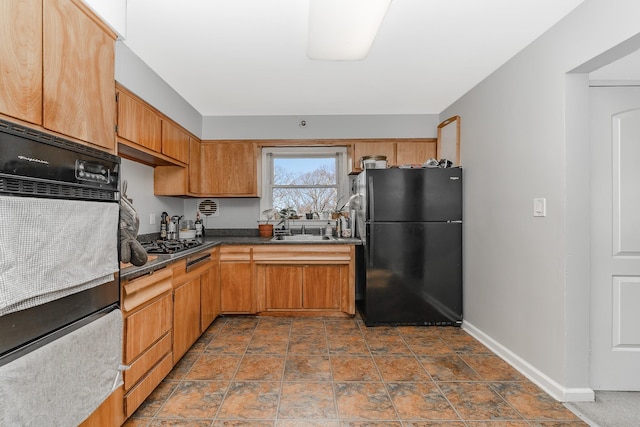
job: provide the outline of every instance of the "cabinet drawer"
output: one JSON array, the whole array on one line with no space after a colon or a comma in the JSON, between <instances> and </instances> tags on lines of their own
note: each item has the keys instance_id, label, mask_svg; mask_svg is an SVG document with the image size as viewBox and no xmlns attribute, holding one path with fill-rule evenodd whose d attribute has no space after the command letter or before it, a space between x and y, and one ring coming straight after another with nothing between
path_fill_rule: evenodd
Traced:
<instances>
[{"instance_id":1,"label":"cabinet drawer","mask_svg":"<svg viewBox=\"0 0 640 427\"><path fill-rule=\"evenodd\" d=\"M125 319L125 336L124 363L129 364L134 360L147 348L170 330L172 325L172 298L171 293L158 300L130 316Z\"/></svg>"},{"instance_id":2,"label":"cabinet drawer","mask_svg":"<svg viewBox=\"0 0 640 427\"><path fill-rule=\"evenodd\" d=\"M348 245L284 245L280 246L270 245L264 245L253 248L253 261L257 264L268 264L272 263L281 264L285 263L290 264L311 264L315 263L326 264L347 264L351 262L351 256L352 246Z\"/></svg>"},{"instance_id":3,"label":"cabinet drawer","mask_svg":"<svg viewBox=\"0 0 640 427\"><path fill-rule=\"evenodd\" d=\"M123 283L122 290L122 302L121 300L122 311L126 314L132 311L157 297L162 294L172 289L172 271L169 267L164 269L155 271L151 274L140 277L132 280L128 280Z\"/></svg>"},{"instance_id":4,"label":"cabinet drawer","mask_svg":"<svg viewBox=\"0 0 640 427\"><path fill-rule=\"evenodd\" d=\"M123 375L124 379L124 384L125 390L129 390L137 382L160 360L167 354L171 352L171 334L167 334L145 352L136 360L131 365L130 369L126 370Z\"/></svg>"},{"instance_id":5,"label":"cabinet drawer","mask_svg":"<svg viewBox=\"0 0 640 427\"><path fill-rule=\"evenodd\" d=\"M148 373L149 374L128 393L124 396L124 405L125 417L129 418L142 403L160 383L172 369L172 355L170 353Z\"/></svg>"},{"instance_id":6,"label":"cabinet drawer","mask_svg":"<svg viewBox=\"0 0 640 427\"><path fill-rule=\"evenodd\" d=\"M251 259L251 247L247 246L248 247L222 247L220 250L220 261L223 262L244 261L249 262Z\"/></svg>"}]
</instances>

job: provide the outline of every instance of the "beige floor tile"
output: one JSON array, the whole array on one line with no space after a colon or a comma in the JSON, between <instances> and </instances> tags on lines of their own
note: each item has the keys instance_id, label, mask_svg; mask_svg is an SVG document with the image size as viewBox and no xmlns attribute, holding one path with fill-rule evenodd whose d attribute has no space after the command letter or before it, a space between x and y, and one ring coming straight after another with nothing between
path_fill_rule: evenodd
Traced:
<instances>
[{"instance_id":1,"label":"beige floor tile","mask_svg":"<svg viewBox=\"0 0 640 427\"><path fill-rule=\"evenodd\" d=\"M229 389L225 396L217 416L218 419L242 419L275 420L279 401L281 384L278 382L234 382L230 384Z\"/></svg>"},{"instance_id":2,"label":"beige floor tile","mask_svg":"<svg viewBox=\"0 0 640 427\"><path fill-rule=\"evenodd\" d=\"M159 412L156 417L166 419L214 419L228 387L228 382L206 381L182 381L176 388Z\"/></svg>"},{"instance_id":3,"label":"beige floor tile","mask_svg":"<svg viewBox=\"0 0 640 427\"><path fill-rule=\"evenodd\" d=\"M334 383L339 418L342 420L356 420L361 421L365 420L378 421L398 421L398 417L383 383L379 382L353 382L349 383Z\"/></svg>"},{"instance_id":4,"label":"beige floor tile","mask_svg":"<svg viewBox=\"0 0 640 427\"><path fill-rule=\"evenodd\" d=\"M284 382L282 388L279 408L278 411L278 419L308 419L337 420L337 415L332 384L329 382L318 382L314 383L304 382Z\"/></svg>"},{"instance_id":5,"label":"beige floor tile","mask_svg":"<svg viewBox=\"0 0 640 427\"><path fill-rule=\"evenodd\" d=\"M245 355L242 360L234 378L237 381L281 381L283 376L285 359L285 356L263 355Z\"/></svg>"},{"instance_id":6,"label":"beige floor tile","mask_svg":"<svg viewBox=\"0 0 640 427\"><path fill-rule=\"evenodd\" d=\"M357 356L333 355L330 357L331 363L332 375L334 381L379 381L381 380L380 376L371 356Z\"/></svg>"},{"instance_id":7,"label":"beige floor tile","mask_svg":"<svg viewBox=\"0 0 640 427\"><path fill-rule=\"evenodd\" d=\"M387 382L394 381L416 381L431 382L431 378L417 359L411 356L387 356L375 355L374 358L375 363L382 376L383 381Z\"/></svg>"}]
</instances>

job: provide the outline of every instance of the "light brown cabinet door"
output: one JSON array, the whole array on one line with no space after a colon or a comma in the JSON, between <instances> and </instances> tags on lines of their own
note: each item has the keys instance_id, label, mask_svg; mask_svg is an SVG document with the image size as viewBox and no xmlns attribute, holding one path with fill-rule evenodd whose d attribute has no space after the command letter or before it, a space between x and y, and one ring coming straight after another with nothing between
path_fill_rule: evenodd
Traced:
<instances>
[{"instance_id":1,"label":"light brown cabinet door","mask_svg":"<svg viewBox=\"0 0 640 427\"><path fill-rule=\"evenodd\" d=\"M189 191L193 194L201 194L201 182L202 178L201 171L201 144L196 138L189 138L190 149L189 154L189 165L188 170L189 180L188 178Z\"/></svg>"},{"instance_id":2,"label":"light brown cabinet door","mask_svg":"<svg viewBox=\"0 0 640 427\"><path fill-rule=\"evenodd\" d=\"M0 113L22 120L37 124L42 124L42 0L15 0L0 2L0 56Z\"/></svg>"},{"instance_id":3,"label":"light brown cabinet door","mask_svg":"<svg viewBox=\"0 0 640 427\"><path fill-rule=\"evenodd\" d=\"M66 135L115 151L115 121L114 37L97 24L86 12L70 0L48 0L43 3L43 126L48 129Z\"/></svg>"},{"instance_id":4,"label":"light brown cabinet door","mask_svg":"<svg viewBox=\"0 0 640 427\"><path fill-rule=\"evenodd\" d=\"M118 94L118 136L132 142L157 152L161 152L162 145L161 136L162 122L160 117L153 111L146 107L144 103L124 92L120 91Z\"/></svg>"},{"instance_id":5,"label":"light brown cabinet door","mask_svg":"<svg viewBox=\"0 0 640 427\"><path fill-rule=\"evenodd\" d=\"M201 281L201 332L204 332L220 313L220 285L219 266L216 260L214 266L202 274L200 279Z\"/></svg>"},{"instance_id":6,"label":"light brown cabinet door","mask_svg":"<svg viewBox=\"0 0 640 427\"><path fill-rule=\"evenodd\" d=\"M172 299L170 294L167 295L129 316L125 320L125 346L124 363L129 364L151 345L171 329L172 323Z\"/></svg>"},{"instance_id":7,"label":"light brown cabinet door","mask_svg":"<svg viewBox=\"0 0 640 427\"><path fill-rule=\"evenodd\" d=\"M201 296L200 281L199 277L180 286L174 290L173 335L173 363L175 364L187 351L200 335L200 300Z\"/></svg>"},{"instance_id":8,"label":"light brown cabinet door","mask_svg":"<svg viewBox=\"0 0 640 427\"><path fill-rule=\"evenodd\" d=\"M303 307L306 309L329 309L336 310L340 309L341 293L341 288L343 284L342 274L343 266L332 265L308 265L303 268Z\"/></svg>"},{"instance_id":9,"label":"light brown cabinet door","mask_svg":"<svg viewBox=\"0 0 640 427\"><path fill-rule=\"evenodd\" d=\"M303 267L299 266L266 265L264 270L265 278L265 309L300 309L303 307L302 300L303 296L302 285L302 275Z\"/></svg>"},{"instance_id":10,"label":"light brown cabinet door","mask_svg":"<svg viewBox=\"0 0 640 427\"><path fill-rule=\"evenodd\" d=\"M252 313L254 310L254 300L252 278L252 269L250 262L220 262L220 285L221 313Z\"/></svg>"},{"instance_id":11,"label":"light brown cabinet door","mask_svg":"<svg viewBox=\"0 0 640 427\"><path fill-rule=\"evenodd\" d=\"M422 164L430 158L436 158L437 141L433 142L398 142L396 146L396 157L397 165L410 164Z\"/></svg>"},{"instance_id":12,"label":"light brown cabinet door","mask_svg":"<svg viewBox=\"0 0 640 427\"><path fill-rule=\"evenodd\" d=\"M202 158L202 193L207 195L233 197L257 197L257 168L254 144L249 142L207 142L202 144L201 154Z\"/></svg>"},{"instance_id":13,"label":"light brown cabinet door","mask_svg":"<svg viewBox=\"0 0 640 427\"><path fill-rule=\"evenodd\" d=\"M162 153L179 161L185 163L189 163L190 136L179 127L167 120L162 120Z\"/></svg>"}]
</instances>

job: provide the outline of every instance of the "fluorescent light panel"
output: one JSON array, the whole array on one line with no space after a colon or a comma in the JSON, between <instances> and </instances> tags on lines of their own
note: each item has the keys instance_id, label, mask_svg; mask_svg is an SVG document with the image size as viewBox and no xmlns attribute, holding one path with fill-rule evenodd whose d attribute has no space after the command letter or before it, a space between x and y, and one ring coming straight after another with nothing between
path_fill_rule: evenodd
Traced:
<instances>
[{"instance_id":1,"label":"fluorescent light panel","mask_svg":"<svg viewBox=\"0 0 640 427\"><path fill-rule=\"evenodd\" d=\"M388 8L392 0L310 0L307 47L307 56L312 59L321 60L361 60L367 56Z\"/></svg>"}]
</instances>

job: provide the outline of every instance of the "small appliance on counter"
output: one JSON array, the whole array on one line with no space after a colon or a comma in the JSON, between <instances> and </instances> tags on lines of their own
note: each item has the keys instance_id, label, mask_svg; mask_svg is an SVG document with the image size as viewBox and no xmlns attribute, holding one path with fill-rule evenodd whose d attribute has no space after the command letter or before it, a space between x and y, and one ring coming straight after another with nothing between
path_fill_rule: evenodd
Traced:
<instances>
[{"instance_id":1,"label":"small appliance on counter","mask_svg":"<svg viewBox=\"0 0 640 427\"><path fill-rule=\"evenodd\" d=\"M178 239L194 239L196 236L196 232L194 224L194 221L190 220L181 220L178 235Z\"/></svg>"},{"instance_id":2,"label":"small appliance on counter","mask_svg":"<svg viewBox=\"0 0 640 427\"><path fill-rule=\"evenodd\" d=\"M167 240L176 240L178 237L178 230L179 222L182 217L182 216L173 215L170 219L168 223L167 230Z\"/></svg>"}]
</instances>

